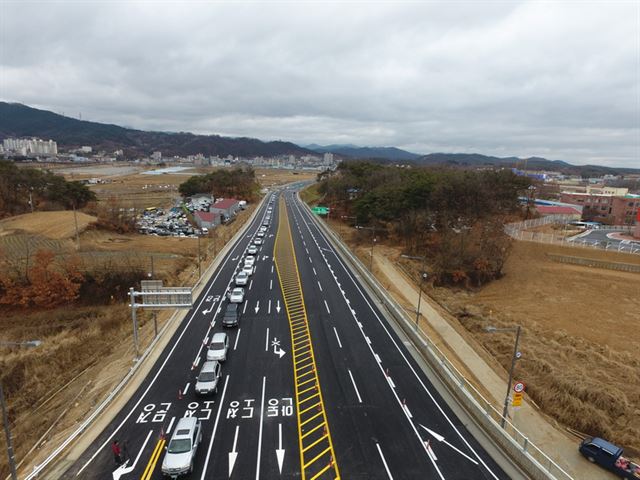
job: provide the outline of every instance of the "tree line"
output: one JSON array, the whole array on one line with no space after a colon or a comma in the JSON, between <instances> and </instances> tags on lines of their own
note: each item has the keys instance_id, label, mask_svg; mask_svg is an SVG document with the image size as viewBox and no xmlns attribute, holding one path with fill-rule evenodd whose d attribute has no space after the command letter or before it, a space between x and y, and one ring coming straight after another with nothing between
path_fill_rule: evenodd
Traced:
<instances>
[{"instance_id":1,"label":"tree line","mask_svg":"<svg viewBox=\"0 0 640 480\"><path fill-rule=\"evenodd\" d=\"M520 213L518 198L530 185L530 179L514 175L510 170L467 170L440 168L402 168L363 161L342 162L334 175L323 178L319 185L319 191L331 208L333 217L348 216L357 225L375 228L376 235L401 245L408 254L426 257L435 282L445 284L481 285L502 275L502 269L508 254L510 242L503 229L504 221Z\"/></svg>"},{"instance_id":2,"label":"tree line","mask_svg":"<svg viewBox=\"0 0 640 480\"><path fill-rule=\"evenodd\" d=\"M237 167L230 169L219 169L204 175L193 176L179 186L179 192L185 197L189 197L197 194L204 193L212 194L214 197L233 198L238 198L250 201L256 198L259 190L259 185L256 179L254 170L250 167Z\"/></svg>"},{"instance_id":3,"label":"tree line","mask_svg":"<svg viewBox=\"0 0 640 480\"><path fill-rule=\"evenodd\" d=\"M50 171L27 167L19 168L14 162L0 160L0 217L16 215L31 211L30 200L34 206L44 204L51 209L60 208L67 209L84 207L87 203L96 199L95 194L85 185L77 181L67 181L62 176L54 174Z\"/></svg>"}]
</instances>

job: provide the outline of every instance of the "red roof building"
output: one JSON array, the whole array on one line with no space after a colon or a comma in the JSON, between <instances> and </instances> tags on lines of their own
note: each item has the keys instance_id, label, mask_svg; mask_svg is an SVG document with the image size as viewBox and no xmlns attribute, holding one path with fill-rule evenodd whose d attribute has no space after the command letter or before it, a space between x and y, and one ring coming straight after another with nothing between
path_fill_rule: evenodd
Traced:
<instances>
[{"instance_id":1,"label":"red roof building","mask_svg":"<svg viewBox=\"0 0 640 480\"><path fill-rule=\"evenodd\" d=\"M213 212L195 211L194 213L194 217L197 224L200 228L206 228L208 229L221 224L221 214Z\"/></svg>"}]
</instances>

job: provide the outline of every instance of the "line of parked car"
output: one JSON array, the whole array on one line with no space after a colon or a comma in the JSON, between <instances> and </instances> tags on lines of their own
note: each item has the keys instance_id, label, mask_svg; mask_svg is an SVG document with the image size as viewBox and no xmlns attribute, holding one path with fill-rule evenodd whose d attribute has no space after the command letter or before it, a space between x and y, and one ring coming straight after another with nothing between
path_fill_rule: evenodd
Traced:
<instances>
[{"instance_id":1,"label":"line of parked car","mask_svg":"<svg viewBox=\"0 0 640 480\"><path fill-rule=\"evenodd\" d=\"M198 447L203 440L201 420L195 417L186 417L178 420L176 427L167 448L161 469L164 475L174 479L182 475L193 473L194 462ZM235 327L239 325L245 294L244 289L255 269L256 256L266 234L270 221L274 196L272 195L263 223L252 242L247 248L243 266L234 278L235 287L227 293L228 299L222 321L223 327ZM206 359L197 375L194 390L198 395L207 395L217 393L219 381L222 376L222 362L226 361L229 350L229 335L225 332L214 333L207 348Z\"/></svg>"}]
</instances>

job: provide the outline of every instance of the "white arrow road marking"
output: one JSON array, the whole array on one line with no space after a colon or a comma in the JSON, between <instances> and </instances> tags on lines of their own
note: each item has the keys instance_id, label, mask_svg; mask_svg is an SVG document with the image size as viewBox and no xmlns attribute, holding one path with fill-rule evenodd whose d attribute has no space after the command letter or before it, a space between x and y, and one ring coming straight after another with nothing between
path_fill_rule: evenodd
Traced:
<instances>
[{"instance_id":1,"label":"white arrow road marking","mask_svg":"<svg viewBox=\"0 0 640 480\"><path fill-rule=\"evenodd\" d=\"M260 302L258 299L256 305L255 309L255 313L257 314L259 310L259 306Z\"/></svg>"},{"instance_id":2,"label":"white arrow road marking","mask_svg":"<svg viewBox=\"0 0 640 480\"><path fill-rule=\"evenodd\" d=\"M276 310L279 314L281 309L279 300L277 300Z\"/></svg>"},{"instance_id":3,"label":"white arrow road marking","mask_svg":"<svg viewBox=\"0 0 640 480\"><path fill-rule=\"evenodd\" d=\"M274 345L274 354L279 355L279 358L282 358L285 354L286 352L279 347L278 345Z\"/></svg>"},{"instance_id":4,"label":"white arrow road marking","mask_svg":"<svg viewBox=\"0 0 640 480\"><path fill-rule=\"evenodd\" d=\"M417 424L426 431L436 440L445 444L476 465L478 465L478 462L464 453L454 446L447 442L443 436L429 429L421 424Z\"/></svg>"},{"instance_id":5,"label":"white arrow road marking","mask_svg":"<svg viewBox=\"0 0 640 480\"><path fill-rule=\"evenodd\" d=\"M276 453L279 469L280 474L282 474L282 470L283 462L285 454L285 450L283 449L282 448L282 426L280 422L279 424L279 439L278 444L279 446L277 450L276 448Z\"/></svg>"},{"instance_id":6,"label":"white arrow road marking","mask_svg":"<svg viewBox=\"0 0 640 480\"><path fill-rule=\"evenodd\" d=\"M127 466L129 460L128 460L114 471L112 473L113 480L119 480L121 476L127 474L134 470L139 460L141 455L145 448L153 431L154 430L150 430L134 462L131 466Z\"/></svg>"},{"instance_id":7,"label":"white arrow road marking","mask_svg":"<svg viewBox=\"0 0 640 480\"><path fill-rule=\"evenodd\" d=\"M239 424L236 428L234 438L232 451L228 453L229 461L229 476L230 478L237 458L238 454L236 450L238 436L239 430Z\"/></svg>"}]
</instances>

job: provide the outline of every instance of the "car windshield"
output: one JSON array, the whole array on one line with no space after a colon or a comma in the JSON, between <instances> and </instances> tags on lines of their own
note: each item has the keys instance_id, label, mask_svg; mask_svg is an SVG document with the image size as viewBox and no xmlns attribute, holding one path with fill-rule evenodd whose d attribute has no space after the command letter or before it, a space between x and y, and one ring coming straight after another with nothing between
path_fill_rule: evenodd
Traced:
<instances>
[{"instance_id":1,"label":"car windshield","mask_svg":"<svg viewBox=\"0 0 640 480\"><path fill-rule=\"evenodd\" d=\"M224 349L224 343L222 342L214 342L216 343L211 343L211 344L210 348L214 350L220 350Z\"/></svg>"},{"instance_id":2,"label":"car windshield","mask_svg":"<svg viewBox=\"0 0 640 480\"><path fill-rule=\"evenodd\" d=\"M198 381L203 382L210 382L215 380L215 376L214 372L203 372L198 376Z\"/></svg>"},{"instance_id":3,"label":"car windshield","mask_svg":"<svg viewBox=\"0 0 640 480\"><path fill-rule=\"evenodd\" d=\"M176 454L188 452L191 450L191 442L189 438L184 439L173 439L170 443L168 447L168 452Z\"/></svg>"}]
</instances>

